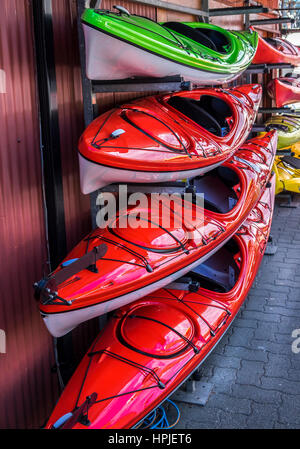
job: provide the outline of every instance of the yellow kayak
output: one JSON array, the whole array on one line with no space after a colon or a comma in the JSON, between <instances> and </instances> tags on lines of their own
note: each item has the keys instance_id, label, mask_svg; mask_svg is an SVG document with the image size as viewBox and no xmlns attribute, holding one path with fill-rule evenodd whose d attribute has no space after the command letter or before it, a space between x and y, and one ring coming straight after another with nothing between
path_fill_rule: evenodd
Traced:
<instances>
[{"instance_id":1,"label":"yellow kayak","mask_svg":"<svg viewBox=\"0 0 300 449\"><path fill-rule=\"evenodd\" d=\"M300 142L298 142L290 146L283 148L279 150L277 150L277 154L280 155L281 151L291 150L290 151L292 156L297 157L295 158L300 158Z\"/></svg>"},{"instance_id":2,"label":"yellow kayak","mask_svg":"<svg viewBox=\"0 0 300 449\"><path fill-rule=\"evenodd\" d=\"M295 193L300 193L300 141L288 146L283 148L277 149L277 154L275 158L273 166L273 170L276 174L276 178L275 195L287 191ZM262 137L265 133L263 132L258 134ZM289 150L290 151L289 155L284 154Z\"/></svg>"},{"instance_id":3,"label":"yellow kayak","mask_svg":"<svg viewBox=\"0 0 300 449\"><path fill-rule=\"evenodd\" d=\"M297 149L298 157L286 155L280 156L276 156L274 162L273 169L276 175L276 180L275 195L285 191L288 191L296 193L300 193L300 144Z\"/></svg>"}]
</instances>

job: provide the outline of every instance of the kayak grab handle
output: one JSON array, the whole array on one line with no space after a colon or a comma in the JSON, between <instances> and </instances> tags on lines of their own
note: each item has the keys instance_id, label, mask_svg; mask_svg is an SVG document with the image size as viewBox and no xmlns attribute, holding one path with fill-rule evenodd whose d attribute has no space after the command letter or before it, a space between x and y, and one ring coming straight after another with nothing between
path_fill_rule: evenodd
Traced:
<instances>
[{"instance_id":1,"label":"kayak grab handle","mask_svg":"<svg viewBox=\"0 0 300 449\"><path fill-rule=\"evenodd\" d=\"M112 7L116 9L121 13L119 14L123 13L129 15L127 16L131 16L131 15L128 10L124 7L117 5L115 5Z\"/></svg>"},{"instance_id":2,"label":"kayak grab handle","mask_svg":"<svg viewBox=\"0 0 300 449\"><path fill-rule=\"evenodd\" d=\"M53 429L57 429L61 426L74 415L70 412L62 416L54 423L52 427Z\"/></svg>"},{"instance_id":3,"label":"kayak grab handle","mask_svg":"<svg viewBox=\"0 0 300 449\"><path fill-rule=\"evenodd\" d=\"M118 129L117 129L111 133L110 138L111 139L115 139L119 137L121 135L125 133L125 130L124 130L120 128Z\"/></svg>"}]
</instances>

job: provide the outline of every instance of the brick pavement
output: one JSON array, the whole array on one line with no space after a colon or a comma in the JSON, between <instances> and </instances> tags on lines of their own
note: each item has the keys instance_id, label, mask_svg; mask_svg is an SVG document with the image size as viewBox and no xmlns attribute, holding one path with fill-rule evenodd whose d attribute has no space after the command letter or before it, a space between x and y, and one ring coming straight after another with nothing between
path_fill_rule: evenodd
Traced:
<instances>
[{"instance_id":1,"label":"brick pavement","mask_svg":"<svg viewBox=\"0 0 300 449\"><path fill-rule=\"evenodd\" d=\"M284 201L277 198L271 232L273 243L279 247L274 256L265 255L256 279L246 300L230 329L201 367L202 380L213 384L213 391L204 407L179 403L182 418L176 428L300 428L300 352L297 354L292 351L292 331L300 328L300 197L295 200L299 203L299 208L294 209L280 208L279 203Z\"/></svg>"}]
</instances>

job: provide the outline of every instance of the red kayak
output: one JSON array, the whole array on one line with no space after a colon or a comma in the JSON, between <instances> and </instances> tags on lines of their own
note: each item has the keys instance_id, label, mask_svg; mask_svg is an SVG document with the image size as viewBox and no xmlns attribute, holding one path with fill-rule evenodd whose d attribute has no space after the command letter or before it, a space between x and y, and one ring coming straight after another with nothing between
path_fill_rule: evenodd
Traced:
<instances>
[{"instance_id":1,"label":"red kayak","mask_svg":"<svg viewBox=\"0 0 300 449\"><path fill-rule=\"evenodd\" d=\"M48 329L52 335L58 337L64 335L80 323L120 307L163 287L192 269L216 251L232 236L245 220L256 203L269 178L277 146L277 131L272 130L264 136L255 138L245 143L232 158L216 169L195 180L197 192L204 193L204 209L191 201L182 201L180 194L174 197L170 208L170 198L162 195L159 199L163 208L157 207L150 194L146 196L140 205L122 207L108 222L104 228L94 230L73 249L56 271L35 285L35 295L39 302L39 308ZM169 211L170 223L163 222ZM142 220L138 227L135 220L137 216ZM201 218L192 221L192 216Z\"/></svg>"},{"instance_id":2,"label":"red kayak","mask_svg":"<svg viewBox=\"0 0 300 449\"><path fill-rule=\"evenodd\" d=\"M271 80L268 84L267 89L268 93L270 97L274 99L276 104L276 107L280 107L298 102L300 102L300 81L298 78L288 77L282 77Z\"/></svg>"},{"instance_id":3,"label":"red kayak","mask_svg":"<svg viewBox=\"0 0 300 449\"><path fill-rule=\"evenodd\" d=\"M231 156L247 138L254 122L261 98L262 90L260 85L252 84L229 89L201 89L139 99L106 112L92 122L84 132L79 141L79 153L81 188L82 192L87 194L111 183L148 183L172 181L201 175L219 165Z\"/></svg>"},{"instance_id":4,"label":"red kayak","mask_svg":"<svg viewBox=\"0 0 300 449\"><path fill-rule=\"evenodd\" d=\"M231 324L246 297L256 275L264 253L270 230L274 201L275 175L270 180L270 188L266 188L246 221L233 238L214 255L196 269L196 273L192 274L202 287L195 293L175 289L173 284L116 311L104 329L96 339L85 356L63 392L46 426L47 428L82 429L116 429L137 427L144 418L178 388L203 361L218 342Z\"/></svg>"},{"instance_id":5,"label":"red kayak","mask_svg":"<svg viewBox=\"0 0 300 449\"><path fill-rule=\"evenodd\" d=\"M300 52L299 48L288 41L284 39L276 37L277 38L262 38L260 35L258 39L258 44L256 53L252 61L253 64L257 64L286 63L296 66L300 65ZM253 27L249 28L254 31Z\"/></svg>"}]
</instances>

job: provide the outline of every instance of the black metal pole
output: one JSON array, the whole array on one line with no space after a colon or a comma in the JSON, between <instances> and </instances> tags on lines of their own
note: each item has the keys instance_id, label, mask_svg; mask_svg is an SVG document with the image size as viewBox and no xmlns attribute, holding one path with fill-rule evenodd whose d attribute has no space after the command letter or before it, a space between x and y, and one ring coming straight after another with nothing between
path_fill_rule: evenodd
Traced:
<instances>
[{"instance_id":1,"label":"black metal pole","mask_svg":"<svg viewBox=\"0 0 300 449\"><path fill-rule=\"evenodd\" d=\"M41 149L44 173L44 183L46 200L47 216L47 224L51 269L55 268L66 254L66 240L65 219L60 145L59 124L57 102L57 93L55 69L51 0L33 0L32 5L33 9L36 63L38 87L41 136Z\"/></svg>"},{"instance_id":2,"label":"black metal pole","mask_svg":"<svg viewBox=\"0 0 300 449\"><path fill-rule=\"evenodd\" d=\"M212 17L221 16L234 15L251 14L266 13L270 10L268 8L261 6L244 6L242 7L237 7L219 8L209 9L209 15Z\"/></svg>"},{"instance_id":3,"label":"black metal pole","mask_svg":"<svg viewBox=\"0 0 300 449\"><path fill-rule=\"evenodd\" d=\"M285 7L283 8L274 8L275 11L296 11L300 10L300 7L294 7L288 8L290 7Z\"/></svg>"},{"instance_id":4,"label":"black metal pole","mask_svg":"<svg viewBox=\"0 0 300 449\"><path fill-rule=\"evenodd\" d=\"M276 107L272 108L265 108L261 107L263 108L259 108L258 113L264 113L262 114L269 113L267 114L278 113L287 113L300 114L300 110L299 110L292 108L287 107L277 108Z\"/></svg>"},{"instance_id":5,"label":"black metal pole","mask_svg":"<svg viewBox=\"0 0 300 449\"><path fill-rule=\"evenodd\" d=\"M32 0L32 6L34 29L34 37L39 104L41 152L45 201L45 212L50 264L51 269L55 268L66 255L66 235L61 156L59 124L57 101L57 93L52 16L52 0ZM60 373L64 383L69 379L73 366L73 351L72 338L71 333L54 341L58 355L57 363L60 367Z\"/></svg>"},{"instance_id":6,"label":"black metal pole","mask_svg":"<svg viewBox=\"0 0 300 449\"><path fill-rule=\"evenodd\" d=\"M201 5L202 10L206 13L207 13L207 16L199 16L204 23L209 23L209 0L202 0Z\"/></svg>"},{"instance_id":7,"label":"black metal pole","mask_svg":"<svg viewBox=\"0 0 300 449\"><path fill-rule=\"evenodd\" d=\"M292 18L273 18L271 19L266 19L256 20L250 21L250 25L262 25L279 24L290 23L294 23L295 20Z\"/></svg>"},{"instance_id":8,"label":"black metal pole","mask_svg":"<svg viewBox=\"0 0 300 449\"><path fill-rule=\"evenodd\" d=\"M284 34L299 33L300 32L300 28L289 28L287 29L283 29L282 28L281 33Z\"/></svg>"}]
</instances>

